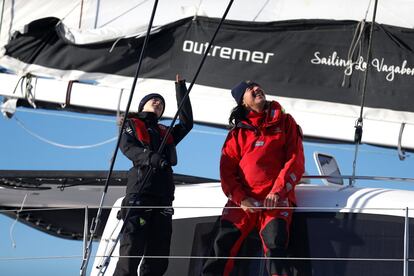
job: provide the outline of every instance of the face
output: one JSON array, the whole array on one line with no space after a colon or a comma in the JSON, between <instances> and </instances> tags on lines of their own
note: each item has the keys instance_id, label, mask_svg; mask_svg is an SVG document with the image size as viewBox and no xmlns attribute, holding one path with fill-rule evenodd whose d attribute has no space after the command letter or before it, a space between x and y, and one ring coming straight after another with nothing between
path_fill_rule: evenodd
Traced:
<instances>
[{"instance_id":1,"label":"face","mask_svg":"<svg viewBox=\"0 0 414 276\"><path fill-rule=\"evenodd\" d=\"M257 112L261 112L264 108L266 101L265 93L264 92L259 85L254 85L254 86L247 88L243 96L243 105L249 109L253 110Z\"/></svg>"},{"instance_id":2,"label":"face","mask_svg":"<svg viewBox=\"0 0 414 276\"><path fill-rule=\"evenodd\" d=\"M156 114L158 118L160 117L164 109L164 105L162 100L159 98L151 98L153 99L148 100L145 104L142 111L145 112L152 112Z\"/></svg>"}]
</instances>

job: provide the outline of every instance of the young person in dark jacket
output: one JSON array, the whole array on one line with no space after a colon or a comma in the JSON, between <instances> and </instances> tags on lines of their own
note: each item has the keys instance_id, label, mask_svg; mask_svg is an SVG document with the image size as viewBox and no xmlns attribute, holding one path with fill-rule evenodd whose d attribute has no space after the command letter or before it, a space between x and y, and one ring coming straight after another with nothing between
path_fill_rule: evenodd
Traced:
<instances>
[{"instance_id":1,"label":"young person in dark jacket","mask_svg":"<svg viewBox=\"0 0 414 276\"><path fill-rule=\"evenodd\" d=\"M188 97L179 114L180 123L174 126L167 140L163 151L159 153L158 150L169 128L157 122L165 110L165 101L161 95L155 93L144 96L139 105L138 113L128 116L122 136L120 148L124 155L133 162L133 166L128 173L128 180L125 197L122 204L124 207L157 206L167 206L163 208L130 208L128 218L124 222L126 226L120 240L120 256L115 271L114 276L136 276L141 258L137 257L128 258L127 256L168 256L170 251L170 242L172 231L172 219L173 211L172 204L174 197L173 171L171 167L177 164L176 145L189 133L193 126L193 120L191 104ZM164 274L168 265L168 258L144 258L140 267L140 276L160 276ZM176 89L177 104L179 105L187 91L185 83L177 74ZM124 221L129 208L122 208L121 216ZM149 172L150 176L148 180L144 182L145 175Z\"/></svg>"},{"instance_id":2,"label":"young person in dark jacket","mask_svg":"<svg viewBox=\"0 0 414 276\"><path fill-rule=\"evenodd\" d=\"M232 257L236 256L243 241L254 228L258 230L262 243L265 256L270 257L268 268L269 276L291 276L290 270L286 262L276 258L285 256L289 239L289 231L293 210L289 208L279 208L295 206L296 202L295 193L295 186L301 178L304 171L304 159L301 130L291 115L285 113L277 101L267 101L263 89L256 83L248 81L243 81L233 88L231 92L237 104L230 116L229 122L232 127L223 146L220 163L220 173L222 190L229 199L221 217L219 231L214 244L214 256L226 258L215 258L207 260L203 272L203 276L227 276L231 274L234 264Z\"/></svg>"}]
</instances>

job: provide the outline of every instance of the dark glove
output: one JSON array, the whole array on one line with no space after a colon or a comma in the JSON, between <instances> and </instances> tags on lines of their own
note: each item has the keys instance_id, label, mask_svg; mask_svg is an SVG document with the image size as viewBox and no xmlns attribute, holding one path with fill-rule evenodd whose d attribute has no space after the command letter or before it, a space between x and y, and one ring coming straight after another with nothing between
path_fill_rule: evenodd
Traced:
<instances>
[{"instance_id":1,"label":"dark glove","mask_svg":"<svg viewBox=\"0 0 414 276\"><path fill-rule=\"evenodd\" d=\"M165 159L160 153L156 152L152 154L150 158L150 163L153 168L165 169L169 164L168 163Z\"/></svg>"}]
</instances>

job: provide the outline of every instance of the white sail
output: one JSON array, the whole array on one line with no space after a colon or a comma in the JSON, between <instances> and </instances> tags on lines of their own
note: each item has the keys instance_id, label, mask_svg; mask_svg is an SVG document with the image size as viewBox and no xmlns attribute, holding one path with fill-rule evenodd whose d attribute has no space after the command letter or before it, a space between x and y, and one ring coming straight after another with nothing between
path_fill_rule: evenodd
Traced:
<instances>
[{"instance_id":1,"label":"white sail","mask_svg":"<svg viewBox=\"0 0 414 276\"><path fill-rule=\"evenodd\" d=\"M235 105L228 90L240 80L253 78L263 85L270 99L278 100L288 112L293 114L304 131L305 137L353 142L355 121L360 116L365 56L365 52L354 56L352 65L348 66L349 59L346 54L352 47L351 38L358 27L358 22L364 19L371 22L374 5L373 1L264 1L235 1L227 17L230 21L220 31L212 50L190 95L195 108L194 119L198 122L211 124L226 125L229 111ZM3 1L0 39L4 54L0 59L0 65L3 69L0 78L2 84L0 95L21 99L20 103L30 104L34 107L63 108L74 111L91 111L111 113L125 109L134 75L121 72L123 68L114 72L99 71L94 63L101 63L105 68L106 55L77 62L85 67L76 67L73 59L79 56L78 52L55 52L50 56L43 54L44 64L37 55L45 52L37 45L33 53L25 53L19 44L15 44L20 56L12 54L10 48L14 41L12 34L17 30L24 30L30 22L47 17L56 17L56 33L69 48L72 44L77 48L106 44L106 53L121 56L115 49L129 37L132 41L140 41L135 36L145 33L154 1L78 1L39 1L35 3L24 1ZM364 120L362 142L378 145L414 149L414 112L409 105L412 98L411 85L414 81L414 61L412 55L414 18L409 14L414 8L413 1L379 1L376 13L376 23L385 24L383 32L374 33L372 71L368 78L366 102L362 116ZM144 73L140 75L131 110L136 110L138 101L144 94L154 91L160 92L170 103L175 101L172 81L176 73L183 74L190 82L200 61L202 52L219 19L214 19L209 23L208 18L221 18L228 1L166 1L160 1L155 15L153 37L167 28L174 31L174 22L190 17L205 25L198 30L207 32L196 41L184 36L173 38L171 49L165 50L171 57L144 59L143 69ZM341 23L341 27L331 28L332 34L314 40L324 44L311 50L298 48L312 36L309 25L326 26L327 22L334 25ZM268 46L258 43L242 41L245 28L249 29L252 40L259 34L255 28L262 30L267 28L273 24L268 37L262 36L260 41L270 41ZM129 71L133 72L139 56L137 51L127 57ZM297 20L304 26L301 31L309 33L295 41ZM278 22L286 22L286 30L280 38L273 38L275 30L282 28ZM219 36L232 29L235 23L237 32L234 37L227 35L226 39ZM342 27L347 28L345 38L338 45L335 40L341 33ZM165 116L172 117L175 111L172 104L167 106ZM180 28L192 28L198 24L190 22ZM381 49L384 43L392 44L394 48ZM359 44L367 49L367 37ZM157 47L149 44L149 52ZM121 68L126 61L118 61ZM364 30L367 35L369 28L368 24ZM184 61L181 56L191 56ZM25 88L29 82L32 89ZM49 60L57 60L49 65ZM31 78L21 78L30 74ZM355 20L350 23L342 20ZM321 36L324 30L319 30Z\"/></svg>"}]
</instances>

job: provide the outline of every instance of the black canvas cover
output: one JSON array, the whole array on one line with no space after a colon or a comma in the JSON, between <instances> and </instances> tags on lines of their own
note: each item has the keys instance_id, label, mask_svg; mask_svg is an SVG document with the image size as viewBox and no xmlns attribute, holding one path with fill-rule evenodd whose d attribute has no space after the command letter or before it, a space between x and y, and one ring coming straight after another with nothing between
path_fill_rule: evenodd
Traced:
<instances>
[{"instance_id":1,"label":"black canvas cover","mask_svg":"<svg viewBox=\"0 0 414 276\"><path fill-rule=\"evenodd\" d=\"M269 94L287 97L360 105L363 79L363 72L367 69L366 56L370 24L366 23L362 33L358 32L358 21L310 20L295 20L269 23L226 21L219 33L211 49L197 81L198 84L222 88L230 88L241 79L253 79L262 85ZM46 18L31 23L24 34L17 33L6 47L6 55L28 64L35 64L62 70L77 70L93 73L112 74L133 77L144 38L129 38L113 41L83 45L72 44L61 35L58 20L54 18ZM369 107L414 112L414 92L414 30L384 25L376 25L373 36L371 68L369 72L365 105ZM140 77L173 80L176 73L180 72L191 79L197 66L218 23L217 19L198 17L184 19L165 26L151 36ZM351 62L348 58L350 49L354 49ZM360 35L360 39L353 45L352 40Z\"/></svg>"}]
</instances>

